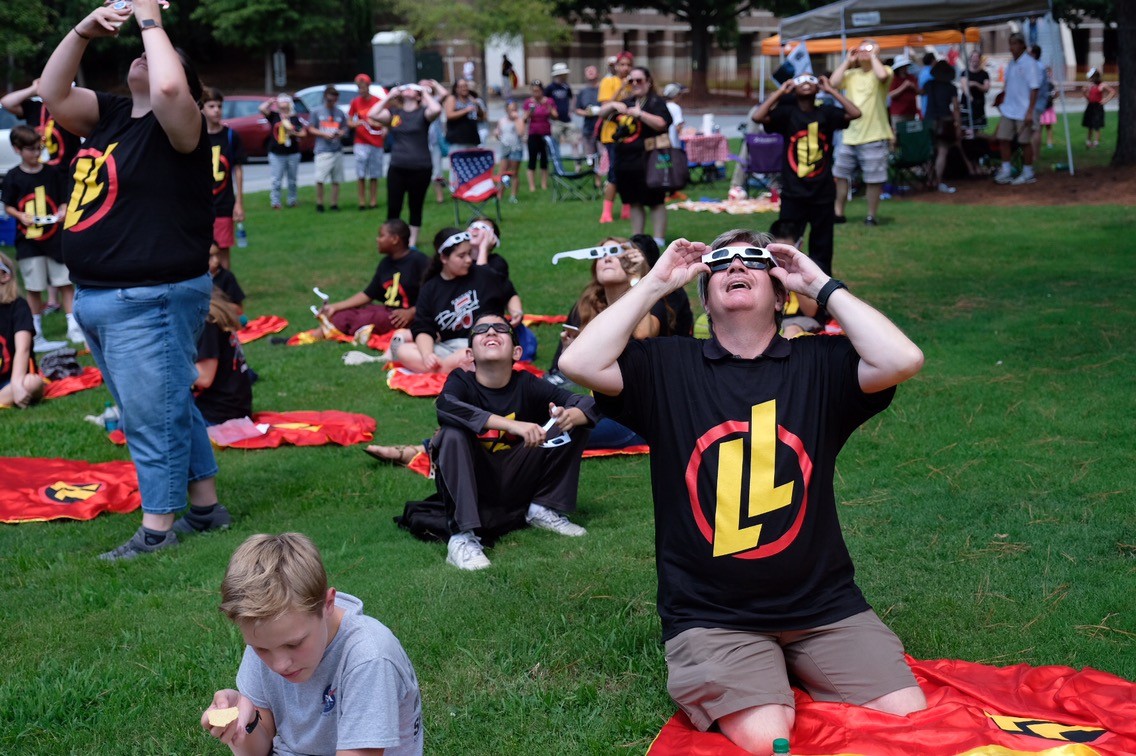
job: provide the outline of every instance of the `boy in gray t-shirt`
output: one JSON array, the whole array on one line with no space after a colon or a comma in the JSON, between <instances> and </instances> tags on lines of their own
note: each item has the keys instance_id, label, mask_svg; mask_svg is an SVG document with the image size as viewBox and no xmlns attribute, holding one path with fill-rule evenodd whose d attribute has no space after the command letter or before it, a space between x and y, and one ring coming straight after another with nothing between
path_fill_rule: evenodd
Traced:
<instances>
[{"instance_id":1,"label":"boy in gray t-shirt","mask_svg":"<svg viewBox=\"0 0 1136 756\"><path fill-rule=\"evenodd\" d=\"M419 688L414 669L396 637L379 621L364 614L361 600L329 588L318 550L306 536L292 532L277 536L253 535L234 553L222 585L222 611L239 627L247 645L237 676L238 690L219 690L202 716L202 726L238 754L331 754L349 749L382 749L385 756L420 756L424 748ZM235 719L221 725L227 709L235 709Z\"/></svg>"}]
</instances>

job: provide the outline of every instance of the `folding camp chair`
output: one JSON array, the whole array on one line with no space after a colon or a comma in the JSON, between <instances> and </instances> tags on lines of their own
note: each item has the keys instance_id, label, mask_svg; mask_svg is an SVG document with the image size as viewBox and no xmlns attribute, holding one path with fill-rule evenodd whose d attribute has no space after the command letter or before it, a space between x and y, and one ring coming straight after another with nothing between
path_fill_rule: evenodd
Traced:
<instances>
[{"instance_id":1,"label":"folding camp chair","mask_svg":"<svg viewBox=\"0 0 1136 756\"><path fill-rule=\"evenodd\" d=\"M891 155L889 161L889 175L890 183L896 186L907 186L925 185L933 174L934 149L930 124L920 120L914 120L897 123L895 131L897 148Z\"/></svg>"},{"instance_id":2,"label":"folding camp chair","mask_svg":"<svg viewBox=\"0 0 1136 756\"><path fill-rule=\"evenodd\" d=\"M599 191L595 185L595 175L594 160L576 158L573 171L565 166L565 159L561 155L558 142L550 136L544 136L545 142L548 150L552 173L553 200L575 199L588 201L598 199Z\"/></svg>"},{"instance_id":3,"label":"folding camp chair","mask_svg":"<svg viewBox=\"0 0 1136 756\"><path fill-rule=\"evenodd\" d=\"M488 215L485 205L493 202L497 221L501 220L499 197L502 193L502 187L495 173L495 154L491 149L469 149L449 153L452 183L457 185L451 192L454 203L455 223L461 226L460 208L464 203L473 206L472 215Z\"/></svg>"},{"instance_id":4,"label":"folding camp chair","mask_svg":"<svg viewBox=\"0 0 1136 756\"><path fill-rule=\"evenodd\" d=\"M764 191L770 191L777 186L785 160L784 136L773 133L754 133L745 135L746 149L746 178L745 185L748 195L758 194Z\"/></svg>"}]
</instances>

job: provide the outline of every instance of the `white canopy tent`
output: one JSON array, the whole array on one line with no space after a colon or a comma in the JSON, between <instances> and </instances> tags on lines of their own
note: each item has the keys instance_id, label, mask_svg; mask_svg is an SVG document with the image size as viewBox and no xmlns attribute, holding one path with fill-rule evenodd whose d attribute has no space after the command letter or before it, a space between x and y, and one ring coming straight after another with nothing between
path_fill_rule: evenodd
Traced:
<instances>
[{"instance_id":1,"label":"white canopy tent","mask_svg":"<svg viewBox=\"0 0 1136 756\"><path fill-rule=\"evenodd\" d=\"M859 37L919 31L932 31L950 29L964 30L967 26L990 24L1043 16L1051 12L1051 0L842 0L834 3L781 20L780 40L806 41L810 39L854 36ZM1068 114L1062 85L1058 89L1062 105L1069 172L1074 173Z\"/></svg>"}]
</instances>

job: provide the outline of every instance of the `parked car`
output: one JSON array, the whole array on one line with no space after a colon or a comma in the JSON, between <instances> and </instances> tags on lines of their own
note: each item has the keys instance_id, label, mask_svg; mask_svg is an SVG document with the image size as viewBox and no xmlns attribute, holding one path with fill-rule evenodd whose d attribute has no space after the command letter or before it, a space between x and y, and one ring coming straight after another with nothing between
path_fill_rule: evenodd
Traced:
<instances>
[{"instance_id":1,"label":"parked car","mask_svg":"<svg viewBox=\"0 0 1136 756\"><path fill-rule=\"evenodd\" d=\"M270 97L255 95L226 95L222 106L222 123L232 128L238 134L249 157L266 157L271 134L267 119L259 111L259 106ZM307 134L300 139L300 149L303 160L310 160L314 152L315 137ZM306 123L311 115L309 109L300 98L295 98L295 111Z\"/></svg>"},{"instance_id":2,"label":"parked car","mask_svg":"<svg viewBox=\"0 0 1136 756\"><path fill-rule=\"evenodd\" d=\"M20 163L20 157L11 147L10 132L13 127L24 122L24 121L5 109L0 108L0 176Z\"/></svg>"},{"instance_id":3,"label":"parked car","mask_svg":"<svg viewBox=\"0 0 1136 756\"><path fill-rule=\"evenodd\" d=\"M296 98L302 101L310 112L322 104L323 94L327 85L318 85L299 90L296 94ZM358 86L353 82L346 82L333 84L339 93L338 107L346 115L352 100L359 95ZM369 88L372 95L380 99L386 95L386 90L379 85L371 84ZM348 133L342 139L343 145L350 148L353 143L353 130L349 129Z\"/></svg>"}]
</instances>

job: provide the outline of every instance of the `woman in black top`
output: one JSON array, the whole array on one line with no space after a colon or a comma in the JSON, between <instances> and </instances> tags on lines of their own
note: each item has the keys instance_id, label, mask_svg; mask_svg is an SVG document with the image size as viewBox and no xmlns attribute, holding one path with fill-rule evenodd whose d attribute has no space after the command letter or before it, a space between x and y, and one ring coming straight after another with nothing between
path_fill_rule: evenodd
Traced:
<instances>
[{"instance_id":1,"label":"woman in black top","mask_svg":"<svg viewBox=\"0 0 1136 756\"><path fill-rule=\"evenodd\" d=\"M961 104L963 113L969 113L969 118L964 117L962 121L963 127L976 133L983 131L988 123L985 111L985 97L991 86L990 76L982 66L982 55L977 52L972 52L969 59L969 68L963 75Z\"/></svg>"},{"instance_id":2,"label":"woman in black top","mask_svg":"<svg viewBox=\"0 0 1136 756\"><path fill-rule=\"evenodd\" d=\"M125 8L98 7L69 31L46 64L38 86L46 105L64 127L86 139L74 162L74 190L64 225L64 257L76 286L75 315L122 416L122 425L138 477L143 509L142 526L124 545L101 556L107 560L127 559L177 544L175 532L191 532L229 526L229 514L217 502L214 479L217 468L202 417L193 402L190 387L196 376L194 359L212 288L207 265L213 225L211 157L207 132L199 105L201 85L190 63L173 47L162 26L158 0L135 0ZM133 14L146 52L131 63L127 79L129 99L71 86L86 48L95 39L117 36ZM175 512L184 508L187 489L192 512L175 522Z\"/></svg>"},{"instance_id":3,"label":"woman in black top","mask_svg":"<svg viewBox=\"0 0 1136 756\"><path fill-rule=\"evenodd\" d=\"M400 218L404 199L409 199L410 246L415 248L422 223L422 210L432 173L432 166L428 138L429 125L441 114L442 108L434 96L444 96L446 92L435 80L424 80L418 84L409 84L392 88L382 100L374 106L368 115L369 121L388 128L394 140L387 173L388 195L388 220Z\"/></svg>"},{"instance_id":4,"label":"woman in black top","mask_svg":"<svg viewBox=\"0 0 1136 756\"><path fill-rule=\"evenodd\" d=\"M935 176L929 183L943 193L953 193L957 190L943 182L943 175L949 150L954 145L958 144L961 133L960 112L958 94L953 82L954 68L945 60L939 60L932 66L932 79L924 85L924 93L927 99L927 111L924 115L924 120L932 125L936 149L935 168Z\"/></svg>"},{"instance_id":5,"label":"woman in black top","mask_svg":"<svg viewBox=\"0 0 1136 756\"><path fill-rule=\"evenodd\" d=\"M623 202L630 206L632 234L643 233L645 226L645 206L651 209L653 236L661 246L665 238L666 225L665 191L661 189L647 189L645 176L647 141L667 132L672 120L664 99L657 94L649 70L640 66L632 68L626 80L632 96L620 101L611 101L601 106L600 118L613 114L616 125L614 154L615 162L614 171L617 189Z\"/></svg>"},{"instance_id":6,"label":"woman in black top","mask_svg":"<svg viewBox=\"0 0 1136 756\"><path fill-rule=\"evenodd\" d=\"M477 148L481 142L478 125L485 120L486 113L484 104L470 88L470 81L460 78L454 85L453 93L444 99L444 106L446 118L446 139L452 151Z\"/></svg>"}]
</instances>

